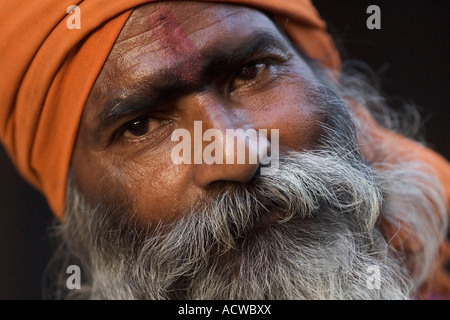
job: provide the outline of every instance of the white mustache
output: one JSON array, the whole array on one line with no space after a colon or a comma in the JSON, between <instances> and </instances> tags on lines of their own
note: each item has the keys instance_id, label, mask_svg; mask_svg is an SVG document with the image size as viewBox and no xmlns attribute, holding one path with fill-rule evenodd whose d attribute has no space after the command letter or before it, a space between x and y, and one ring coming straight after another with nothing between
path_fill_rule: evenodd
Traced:
<instances>
[{"instance_id":1,"label":"white mustache","mask_svg":"<svg viewBox=\"0 0 450 320\"><path fill-rule=\"evenodd\" d=\"M245 236L260 224L268 222L280 224L288 222L295 217L305 219L321 215L321 210L332 210L342 215L343 219L357 221L361 225L357 231L372 230L380 212L382 203L382 195L368 169L363 167L355 160L356 165L352 166L351 162L343 160L336 155L325 151L320 152L292 153L281 158L280 165L273 174L257 176L247 185L226 184L218 186L223 190L214 191L209 201L202 200L198 208L182 215L200 217L206 220L216 242L222 244L224 250L236 249L235 239L239 239Z\"/></svg>"}]
</instances>

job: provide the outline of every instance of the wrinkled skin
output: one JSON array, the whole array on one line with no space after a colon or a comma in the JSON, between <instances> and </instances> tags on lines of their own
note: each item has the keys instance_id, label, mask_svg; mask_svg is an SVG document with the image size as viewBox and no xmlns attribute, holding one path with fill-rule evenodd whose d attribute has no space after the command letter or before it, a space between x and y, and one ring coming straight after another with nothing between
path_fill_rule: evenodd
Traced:
<instances>
[{"instance_id":1,"label":"wrinkled skin","mask_svg":"<svg viewBox=\"0 0 450 320\"><path fill-rule=\"evenodd\" d=\"M130 200L139 220L144 222L177 219L179 212L188 207L197 199L204 196L216 181L248 182L257 172L258 164L174 164L171 158L171 150L178 142L170 140L174 129L185 128L193 135L194 121L202 121L203 131L212 128L221 130L225 136L225 129L279 129L280 153L291 149L299 151L312 149L317 145L322 130L320 124L325 117L309 97L308 91L315 79L311 70L270 18L263 13L246 7L218 4L176 2L151 4L135 10L123 29L90 94L82 118L72 164L79 188L92 204L109 197L121 197ZM251 50L255 43L261 43L255 50ZM100 119L110 119L104 124ZM209 143L204 141L203 148Z\"/></svg>"}]
</instances>

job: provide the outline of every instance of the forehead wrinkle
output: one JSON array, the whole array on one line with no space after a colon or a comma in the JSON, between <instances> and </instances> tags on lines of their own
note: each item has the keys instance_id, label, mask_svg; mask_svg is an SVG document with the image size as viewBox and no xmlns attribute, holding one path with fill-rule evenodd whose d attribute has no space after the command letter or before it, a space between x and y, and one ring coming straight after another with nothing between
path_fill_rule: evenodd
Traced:
<instances>
[{"instance_id":1,"label":"forehead wrinkle","mask_svg":"<svg viewBox=\"0 0 450 320\"><path fill-rule=\"evenodd\" d=\"M113 49L119 54L114 54L113 56L117 62L131 63L138 68L148 64L146 55L153 52L163 51L162 60L166 61L168 65L174 68L174 76L193 81L200 66L200 60L201 53L195 44L189 37L185 29L186 22L183 18L179 20L174 10L164 7L159 10L155 10L130 21L129 30L131 30L131 37L124 40ZM121 35L126 39L128 35L128 29ZM137 25L137 32L133 29L133 25ZM180 62L190 62L189 66L185 63Z\"/></svg>"},{"instance_id":2,"label":"forehead wrinkle","mask_svg":"<svg viewBox=\"0 0 450 320\"><path fill-rule=\"evenodd\" d=\"M114 51L126 52L134 49L133 47L147 46L147 50L150 44L162 39L164 35L155 38L155 31L160 28L167 22L167 16L175 16L179 23L176 29L182 28L189 38L198 31L204 30L209 28L220 21L220 29L224 30L228 29L232 29L233 24L229 20L239 19L241 21L242 17L233 18L233 16L245 14L244 15L248 21L253 20L251 13L259 12L260 14L264 15L272 22L265 12L258 9L233 4L211 3L192 3L190 7L188 2L184 2L183 13L195 6L195 12L187 15L186 19L178 14L181 2L177 2L176 7L171 3L151 3L135 9L123 29L116 42ZM202 17L202 23L189 23L192 21L197 22L196 17L205 11L210 11L206 15L207 18ZM138 27L134 30L134 26L149 26L144 30ZM123 37L127 34L127 38ZM176 33L176 30L171 31Z\"/></svg>"},{"instance_id":3,"label":"forehead wrinkle","mask_svg":"<svg viewBox=\"0 0 450 320\"><path fill-rule=\"evenodd\" d=\"M202 38L194 35L198 32L205 31L216 24L215 33L235 32L232 21L236 19L242 20L243 15L247 21L255 20L252 14L258 13L265 16L272 25L273 22L264 11L239 5L215 3L203 3L177 2L176 5L172 3L151 3L140 7L134 10L121 33L111 53L111 57L118 63L129 63L139 65L140 56L149 53L165 50L171 50L166 52L162 51L161 55L174 53L179 56L180 49L175 45L173 46L159 41L170 36L177 32L184 33L187 42L191 41L190 38L194 37L196 44L192 43L197 47L193 54L194 60L198 60L195 56L199 55L201 51L201 47L209 43L207 35ZM172 30L162 30L167 32L161 32L160 29L167 25L169 16L175 17L177 24L176 28ZM198 15L202 15L202 24L195 20ZM183 9L182 14L179 20L181 7ZM195 12L189 15L189 11ZM136 63L129 60L137 60ZM194 20L194 24L189 22ZM182 31L176 31L182 28Z\"/></svg>"},{"instance_id":4,"label":"forehead wrinkle","mask_svg":"<svg viewBox=\"0 0 450 320\"><path fill-rule=\"evenodd\" d=\"M155 41L161 38L154 38L153 32L167 23L168 17L175 16L176 10L182 2L178 2L177 7L173 8L170 3L151 3L135 9L126 24L122 32L116 42L119 45L136 39L142 37L146 40ZM192 18L208 8L211 5L217 5L215 4L204 4L206 5L199 10L197 10L195 14L189 16L181 22L177 28L189 22ZM142 28L137 27L134 35L133 32L135 26L146 26L144 31ZM132 32L127 38L123 39L124 35L129 33ZM186 8L186 4L182 7ZM196 4L197 7L200 4Z\"/></svg>"},{"instance_id":5,"label":"forehead wrinkle","mask_svg":"<svg viewBox=\"0 0 450 320\"><path fill-rule=\"evenodd\" d=\"M238 11L234 10L233 12L229 12L223 16L218 13L217 11L231 11L233 8L236 9L236 6L230 6L230 8L221 8L221 10L214 10L214 12L210 15L210 19L206 20L204 20L202 24L194 24L194 28L190 27L194 30L191 30L190 34L193 34L200 30L202 30L207 29L216 24L217 24L217 18L218 18L222 21L221 26L223 26L223 21L239 14L241 14L241 11ZM191 16L187 18L186 22L188 22L195 19L195 16ZM242 7L237 7L240 9L245 9ZM202 11L206 11L206 8L202 10ZM215 19L211 19L213 15ZM207 8L207 9L211 9L212 8ZM253 11L257 11L259 10L255 10Z\"/></svg>"},{"instance_id":6,"label":"forehead wrinkle","mask_svg":"<svg viewBox=\"0 0 450 320\"><path fill-rule=\"evenodd\" d=\"M158 19L159 23L156 27L142 30L141 28L137 28L136 32L130 36L128 36L128 30L121 34L121 36L116 42L114 46L111 54L120 57L127 52L132 52L142 50L143 46L149 52L156 51L160 50L160 46L158 46L157 41L161 39L155 36L155 30L161 26L165 22L161 21L164 19ZM138 21L134 20L126 23L131 23L128 29L133 30L134 25L139 25ZM153 46L154 50L151 50ZM125 35L127 36L125 39ZM141 18L144 19L144 17Z\"/></svg>"}]
</instances>

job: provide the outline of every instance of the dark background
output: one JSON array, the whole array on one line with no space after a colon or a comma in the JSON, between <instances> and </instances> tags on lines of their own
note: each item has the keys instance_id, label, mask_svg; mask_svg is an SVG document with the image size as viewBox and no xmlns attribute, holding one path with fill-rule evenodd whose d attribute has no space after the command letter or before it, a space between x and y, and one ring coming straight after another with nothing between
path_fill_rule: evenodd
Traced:
<instances>
[{"instance_id":1,"label":"dark background","mask_svg":"<svg viewBox=\"0 0 450 320\"><path fill-rule=\"evenodd\" d=\"M379 1L347 0L343 1L315 0L316 5L323 18L327 20L330 31L341 40L338 43L344 58L358 58L368 63L382 78L382 87L387 96L402 97L418 105L425 123L425 137L431 147L450 159L449 130L450 112L447 104L450 99L450 49L449 45L450 35L449 15L450 1L429 0L431 1L391 0ZM40 299L42 274L54 248L54 244L48 237L48 230L53 218L43 197L30 187L20 178L2 148L0 151L0 299ZM381 10L381 30L367 30L366 21L369 16L366 12L367 7L372 4L378 5Z\"/></svg>"}]
</instances>

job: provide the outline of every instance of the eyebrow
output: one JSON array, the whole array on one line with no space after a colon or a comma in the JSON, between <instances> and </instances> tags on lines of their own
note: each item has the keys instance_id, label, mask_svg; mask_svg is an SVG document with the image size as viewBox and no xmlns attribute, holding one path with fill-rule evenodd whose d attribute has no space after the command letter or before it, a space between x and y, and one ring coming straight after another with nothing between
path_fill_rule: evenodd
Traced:
<instances>
[{"instance_id":1,"label":"eyebrow","mask_svg":"<svg viewBox=\"0 0 450 320\"><path fill-rule=\"evenodd\" d=\"M198 91L205 85L204 81L228 73L235 68L242 65L246 60L257 54L266 52L269 50L275 50L287 56L289 55L290 49L286 42L281 35L277 35L269 31L257 32L239 40L238 45L234 47L226 43L214 46L213 48L202 53L202 64L199 80L192 83L187 83L175 75L174 67L165 67L149 75L144 76L133 84L131 88L123 93L119 96L110 98L103 106L98 118L99 120L96 132L100 133L108 129L112 125L125 117L142 114L181 96L186 93Z\"/></svg>"}]
</instances>

